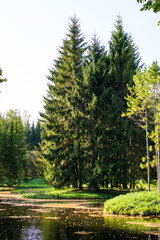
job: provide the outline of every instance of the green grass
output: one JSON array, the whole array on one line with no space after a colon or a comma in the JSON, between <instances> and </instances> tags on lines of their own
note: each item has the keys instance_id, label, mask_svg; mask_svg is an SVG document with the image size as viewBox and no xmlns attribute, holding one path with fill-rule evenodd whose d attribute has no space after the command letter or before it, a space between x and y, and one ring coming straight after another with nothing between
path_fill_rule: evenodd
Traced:
<instances>
[{"instance_id":1,"label":"green grass","mask_svg":"<svg viewBox=\"0 0 160 240\"><path fill-rule=\"evenodd\" d=\"M3 187L5 186L1 187L0 186L0 191L10 191L14 188L8 187Z\"/></svg>"},{"instance_id":2,"label":"green grass","mask_svg":"<svg viewBox=\"0 0 160 240\"><path fill-rule=\"evenodd\" d=\"M113 195L102 192L97 193L86 191L88 190L79 190L72 188L54 189L56 188L49 187L44 183L42 179L40 179L36 178L38 179L33 179L28 182L29 183L22 182L19 186L15 186L13 191L11 192L22 194L22 196L26 198L41 199L108 199L112 197L112 196Z\"/></svg>"},{"instance_id":3,"label":"green grass","mask_svg":"<svg viewBox=\"0 0 160 240\"><path fill-rule=\"evenodd\" d=\"M156 190L148 192L146 191L145 191L130 193L129 193L125 195L121 195L114 198L106 201L104 205L104 212L107 214L111 214L130 215L138 215L143 216L156 215L160 215L160 197L157 190Z\"/></svg>"},{"instance_id":4,"label":"green grass","mask_svg":"<svg viewBox=\"0 0 160 240\"><path fill-rule=\"evenodd\" d=\"M78 191L74 189L61 189L57 190L52 188L46 191L38 191L23 193L22 196L26 198L43 199L107 199L111 198L111 196L106 194L97 193L93 193L84 191Z\"/></svg>"},{"instance_id":5,"label":"green grass","mask_svg":"<svg viewBox=\"0 0 160 240\"><path fill-rule=\"evenodd\" d=\"M104 190L97 193L93 192L89 192L87 189L79 190L71 188L57 189L50 187L48 187L41 178L31 179L28 183L23 182L18 186L13 186L15 187L9 190L16 193L22 194L22 196L26 198L41 199L102 199L108 199L104 205L104 212L107 214L131 215L149 216L150 215L160 215L160 197L157 190L154 190L149 192L143 191L128 193L126 191L114 190ZM1 187L1 191L8 189L5 187Z\"/></svg>"},{"instance_id":6,"label":"green grass","mask_svg":"<svg viewBox=\"0 0 160 240\"><path fill-rule=\"evenodd\" d=\"M43 179L39 178L34 178L32 179L27 182L22 181L20 185L16 186L16 188L48 188L48 186L44 183Z\"/></svg>"}]
</instances>

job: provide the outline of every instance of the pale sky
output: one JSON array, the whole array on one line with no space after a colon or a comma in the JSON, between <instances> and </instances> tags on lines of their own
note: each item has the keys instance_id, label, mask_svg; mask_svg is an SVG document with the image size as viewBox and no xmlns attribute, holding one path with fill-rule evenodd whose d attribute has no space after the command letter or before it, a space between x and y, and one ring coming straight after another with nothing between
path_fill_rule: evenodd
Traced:
<instances>
[{"instance_id":1,"label":"pale sky","mask_svg":"<svg viewBox=\"0 0 160 240\"><path fill-rule=\"evenodd\" d=\"M36 121L39 116L38 112L43 110L43 96L46 96L48 70L52 68L53 60L57 58L58 54L57 49L62 45L62 41L65 37L68 28L69 18L76 14L87 42L89 42L95 33L108 50L108 42L111 37L111 32L115 29L114 25L117 17L119 14L122 18L124 30L132 35L133 40L138 47L142 60L147 66L152 64L153 61L157 60L160 66L160 26L158 27L157 23L160 18L160 13L154 14L152 11L148 12L140 12L141 4L138 4L136 0L45 0L0 0L0 66L3 71L3 76L9 80L5 83L0 84L0 113L4 114L11 109L17 109L23 116L23 111L27 110L28 114L31 115L30 121Z\"/></svg>"}]
</instances>

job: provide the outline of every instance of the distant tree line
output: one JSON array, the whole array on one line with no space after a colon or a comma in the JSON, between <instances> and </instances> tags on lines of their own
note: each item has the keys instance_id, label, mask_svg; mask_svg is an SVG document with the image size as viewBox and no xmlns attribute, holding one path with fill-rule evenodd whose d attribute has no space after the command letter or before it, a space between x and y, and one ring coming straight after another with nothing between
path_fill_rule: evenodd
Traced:
<instances>
[{"instance_id":1,"label":"distant tree line","mask_svg":"<svg viewBox=\"0 0 160 240\"><path fill-rule=\"evenodd\" d=\"M32 177L37 177L37 169L35 164L37 156L37 155L36 151L39 146L39 144L41 141L41 134L43 129L42 128L39 121L37 121L36 126L34 122L33 121L31 125L28 119L27 121L24 122L24 133L27 147L29 158L29 176Z\"/></svg>"},{"instance_id":2,"label":"distant tree line","mask_svg":"<svg viewBox=\"0 0 160 240\"><path fill-rule=\"evenodd\" d=\"M147 178L146 170L140 168L141 159L145 154L145 132L135 124L133 120L126 117L122 117L122 113L127 111L127 101L125 98L128 92L128 87L134 85L133 77L136 73L137 68L140 67L140 55L130 35L124 31L122 21L120 17L118 17L115 25L115 29L112 33L108 52L95 35L90 44L86 43L77 18L73 17L70 22L68 32L59 51L59 57L56 59L48 77L48 93L44 100L44 111L41 115L41 124L44 129L36 163L39 174L44 177L47 183L56 187L70 186L71 185L76 188L82 188L84 184L90 189L98 190L101 187L112 187L134 188L136 179ZM155 175L154 169L151 174Z\"/></svg>"},{"instance_id":3,"label":"distant tree line","mask_svg":"<svg viewBox=\"0 0 160 240\"><path fill-rule=\"evenodd\" d=\"M0 184L2 185L6 184L10 186L20 183L21 179L27 181L33 174L33 169L34 167L33 160L31 157L31 151L37 146L40 141L40 133L41 129L38 121L36 127L34 127L34 122L30 128L29 122L24 124L19 114L14 110L9 110L5 116L0 115Z\"/></svg>"},{"instance_id":4,"label":"distant tree line","mask_svg":"<svg viewBox=\"0 0 160 240\"><path fill-rule=\"evenodd\" d=\"M0 116L0 182L3 183L7 181L10 186L19 182L23 179L26 179L28 176L28 159L27 148L25 142L24 129L21 118L20 117L15 111L9 111L6 115L6 117Z\"/></svg>"},{"instance_id":5,"label":"distant tree line","mask_svg":"<svg viewBox=\"0 0 160 240\"><path fill-rule=\"evenodd\" d=\"M40 123L38 120L35 126L35 124L33 121L31 125L28 119L24 124L24 133L26 141L27 147L27 149L33 151L31 150L35 150L35 147L38 147L41 140L41 133L42 129L40 125Z\"/></svg>"}]
</instances>

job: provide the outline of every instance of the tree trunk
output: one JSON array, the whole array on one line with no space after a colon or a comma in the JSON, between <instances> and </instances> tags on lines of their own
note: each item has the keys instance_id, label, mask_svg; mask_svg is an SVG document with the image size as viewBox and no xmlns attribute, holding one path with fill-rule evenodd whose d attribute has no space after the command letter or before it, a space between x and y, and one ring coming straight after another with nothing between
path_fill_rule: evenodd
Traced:
<instances>
[{"instance_id":1,"label":"tree trunk","mask_svg":"<svg viewBox=\"0 0 160 240\"><path fill-rule=\"evenodd\" d=\"M74 188L78 188L77 179L78 181L78 169L77 158L75 158L75 162L74 171L74 175L73 186Z\"/></svg>"},{"instance_id":2,"label":"tree trunk","mask_svg":"<svg viewBox=\"0 0 160 240\"><path fill-rule=\"evenodd\" d=\"M158 186L159 196L160 194L160 156L159 141L159 129L157 126L157 147L156 145L157 153L157 172Z\"/></svg>"},{"instance_id":3,"label":"tree trunk","mask_svg":"<svg viewBox=\"0 0 160 240\"><path fill-rule=\"evenodd\" d=\"M148 180L148 193L150 190L150 168L149 153L149 149L148 134L148 121L147 110L145 110L145 114L146 124L146 144L147 158L147 166Z\"/></svg>"},{"instance_id":4,"label":"tree trunk","mask_svg":"<svg viewBox=\"0 0 160 240\"><path fill-rule=\"evenodd\" d=\"M82 169L81 162L81 158L79 156L79 187L82 191L83 186L82 188Z\"/></svg>"}]
</instances>

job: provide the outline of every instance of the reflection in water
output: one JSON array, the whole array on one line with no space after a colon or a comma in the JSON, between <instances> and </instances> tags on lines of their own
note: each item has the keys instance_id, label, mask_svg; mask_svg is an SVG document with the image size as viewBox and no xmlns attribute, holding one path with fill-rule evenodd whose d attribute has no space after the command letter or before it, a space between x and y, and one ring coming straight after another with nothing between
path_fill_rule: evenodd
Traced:
<instances>
[{"instance_id":1,"label":"reflection in water","mask_svg":"<svg viewBox=\"0 0 160 240\"><path fill-rule=\"evenodd\" d=\"M23 227L21 231L21 239L26 240L40 240L44 239L42 237L42 231L36 227L35 226L31 226L27 228Z\"/></svg>"},{"instance_id":2,"label":"reflection in water","mask_svg":"<svg viewBox=\"0 0 160 240\"><path fill-rule=\"evenodd\" d=\"M101 240L105 239L110 240L130 240L134 239L139 240L160 240L160 236L150 233L153 231L159 233L159 228L153 229L140 224L127 224L131 221L137 221L134 219L130 219L111 217L102 217L98 212L78 209L48 208L39 208L35 206L17 206L9 204L0 204L0 209L5 209L2 211L0 211L0 240L81 240ZM41 212L36 210L41 209ZM139 223L142 220L138 219Z\"/></svg>"},{"instance_id":3,"label":"reflection in water","mask_svg":"<svg viewBox=\"0 0 160 240\"><path fill-rule=\"evenodd\" d=\"M148 240L151 240L151 236L152 235L148 234Z\"/></svg>"}]
</instances>

